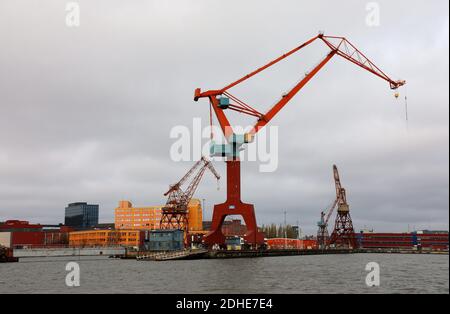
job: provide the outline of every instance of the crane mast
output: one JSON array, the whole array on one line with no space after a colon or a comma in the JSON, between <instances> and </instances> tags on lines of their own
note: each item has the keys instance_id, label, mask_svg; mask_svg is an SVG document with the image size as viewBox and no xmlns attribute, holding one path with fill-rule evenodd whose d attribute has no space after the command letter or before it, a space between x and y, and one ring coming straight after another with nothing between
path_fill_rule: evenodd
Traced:
<instances>
[{"instance_id":1,"label":"crane mast","mask_svg":"<svg viewBox=\"0 0 450 314\"><path fill-rule=\"evenodd\" d=\"M337 203L337 211L334 228L329 240L329 245L334 245L335 247L356 248L357 245L356 240L356 236L354 231L353 224L350 214L350 208L347 202L346 195L346 191L341 185L338 171L336 166L334 164L333 168L336 190L338 194Z\"/></svg>"},{"instance_id":2,"label":"crane mast","mask_svg":"<svg viewBox=\"0 0 450 314\"><path fill-rule=\"evenodd\" d=\"M227 215L241 215L244 219L247 228L247 232L244 238L247 243L254 247L264 244L264 235L258 231L253 205L241 202L240 177L240 164L239 155L242 145L252 142L255 135L276 116L293 97L336 55L341 57L389 83L390 88L395 90L407 83L402 80L393 80L344 37L330 36L319 34L297 47L221 89L216 89L202 92L200 88L195 89L193 100L197 101L201 98L207 98L216 117L228 144L221 144L211 143L211 156L217 156L226 157L227 171L227 199L224 203L215 205L211 230L204 238L205 244L211 246L215 244L224 245L225 238L221 230L223 223ZM271 67L318 40L323 42L330 50L323 60L308 73L270 109L264 114L230 93L230 89ZM235 134L232 126L225 113L226 109L257 118L256 122L249 132L245 134Z\"/></svg>"},{"instance_id":3,"label":"crane mast","mask_svg":"<svg viewBox=\"0 0 450 314\"><path fill-rule=\"evenodd\" d=\"M342 187L337 166L333 164L333 176L335 184L336 195L335 199L330 207L325 211L321 211L321 219L318 223L317 241L319 248L323 249L328 247L330 241L328 229L328 223L336 207L344 209L345 208L349 208L346 198L346 190Z\"/></svg>"}]
</instances>

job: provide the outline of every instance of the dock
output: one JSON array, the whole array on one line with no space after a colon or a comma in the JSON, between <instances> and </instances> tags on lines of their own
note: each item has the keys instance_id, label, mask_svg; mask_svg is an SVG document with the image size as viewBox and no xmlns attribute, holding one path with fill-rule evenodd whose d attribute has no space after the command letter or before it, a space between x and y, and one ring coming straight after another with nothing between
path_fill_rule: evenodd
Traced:
<instances>
[{"instance_id":1,"label":"dock","mask_svg":"<svg viewBox=\"0 0 450 314\"><path fill-rule=\"evenodd\" d=\"M357 253L353 250L345 249L323 250L313 249L278 249L276 250L234 250L220 251L222 250L208 252L208 258L213 259L238 258L268 257L283 256L312 255L318 255L341 254L350 254Z\"/></svg>"},{"instance_id":2,"label":"dock","mask_svg":"<svg viewBox=\"0 0 450 314\"><path fill-rule=\"evenodd\" d=\"M324 250L302 250L294 249L272 250L215 250L198 249L194 250L173 251L161 252L142 252L132 256L127 256L123 258L130 258L138 260L155 261L185 260L192 259L215 259L238 258L251 258L260 257L283 256L306 255L344 254L349 254L356 253L356 251L346 249Z\"/></svg>"},{"instance_id":3,"label":"dock","mask_svg":"<svg viewBox=\"0 0 450 314\"><path fill-rule=\"evenodd\" d=\"M425 251L403 250L381 249L305 249L288 249L266 250L215 250L198 249L194 250L173 251L161 252L142 252L123 257L124 258L140 260L153 261L187 260L190 259L218 259L241 258L273 257L288 256L313 255L324 255L374 253L383 254L441 254L448 255L448 251Z\"/></svg>"},{"instance_id":4,"label":"dock","mask_svg":"<svg viewBox=\"0 0 450 314\"><path fill-rule=\"evenodd\" d=\"M163 252L152 252L136 256L136 260L141 260L162 261L177 260L205 258L209 251L205 249L198 249L194 250L173 251Z\"/></svg>"},{"instance_id":5,"label":"dock","mask_svg":"<svg viewBox=\"0 0 450 314\"><path fill-rule=\"evenodd\" d=\"M56 257L79 256L121 256L126 255L126 248L122 247L103 247L81 248L71 248L50 248L28 249L13 249L13 256L16 258L20 258L47 257Z\"/></svg>"}]
</instances>

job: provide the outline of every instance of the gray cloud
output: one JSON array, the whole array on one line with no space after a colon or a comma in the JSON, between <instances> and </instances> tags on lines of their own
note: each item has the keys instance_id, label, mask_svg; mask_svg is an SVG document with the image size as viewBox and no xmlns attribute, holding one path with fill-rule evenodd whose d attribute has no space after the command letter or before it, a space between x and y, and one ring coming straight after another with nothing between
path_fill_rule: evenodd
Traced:
<instances>
[{"instance_id":1,"label":"gray cloud","mask_svg":"<svg viewBox=\"0 0 450 314\"><path fill-rule=\"evenodd\" d=\"M129 199L141 206L164 203L163 191L191 166L190 162L177 163L170 160L170 129L176 125L192 125L192 117L202 117L206 125L209 110L204 100L196 104L192 99L194 88L212 89L219 88L315 35L320 29L330 34L346 36L388 73L408 81L407 89L410 119L406 126L403 101L394 99L385 82L338 58L332 60L272 122L279 127L279 169L274 173L258 173L258 162L245 162L243 169L243 196L245 201L255 204L259 223L283 222L282 210L287 210L290 222L300 221L305 231L314 233L320 210L332 202L334 190L330 165L337 163L352 207L352 215L357 228L372 227L378 230L403 231L409 225L419 228L448 228L449 192L448 1L380 1L381 24L378 28L365 25L365 2L299 1L252 0L136 1L132 3L116 0L91 1L80 0L81 25L78 29L65 27L65 1L5 0L0 5L0 220L14 218L53 223L62 221L65 204L79 200L100 203L102 221L112 221L114 208L120 199ZM232 91L259 108L267 108L327 51L318 43L289 61ZM224 200L225 180L218 192L213 179L208 173L196 194L210 205ZM214 163L221 173L225 173L224 163Z\"/></svg>"}]
</instances>

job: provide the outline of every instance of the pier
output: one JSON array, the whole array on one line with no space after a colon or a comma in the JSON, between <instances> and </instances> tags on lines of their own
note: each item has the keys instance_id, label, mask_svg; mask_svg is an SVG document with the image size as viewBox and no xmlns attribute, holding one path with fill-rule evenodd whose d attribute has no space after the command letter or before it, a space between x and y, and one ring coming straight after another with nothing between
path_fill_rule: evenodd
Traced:
<instances>
[{"instance_id":1,"label":"pier","mask_svg":"<svg viewBox=\"0 0 450 314\"><path fill-rule=\"evenodd\" d=\"M78 256L122 256L126 255L126 248L122 247L96 247L92 248L47 248L25 249L13 249L13 256L16 258L22 258L45 257L55 257Z\"/></svg>"}]
</instances>

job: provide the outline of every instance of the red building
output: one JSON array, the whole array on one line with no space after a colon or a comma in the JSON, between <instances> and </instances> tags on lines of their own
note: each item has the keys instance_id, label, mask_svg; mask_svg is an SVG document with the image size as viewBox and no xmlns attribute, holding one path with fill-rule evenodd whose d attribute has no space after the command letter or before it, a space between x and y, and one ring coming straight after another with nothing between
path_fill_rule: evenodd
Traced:
<instances>
[{"instance_id":1,"label":"red building","mask_svg":"<svg viewBox=\"0 0 450 314\"><path fill-rule=\"evenodd\" d=\"M247 229L240 219L236 219L232 220L225 220L222 226L222 232L226 237L237 236L244 236L247 231ZM212 221L203 221L203 230L208 231L210 230Z\"/></svg>"},{"instance_id":2,"label":"red building","mask_svg":"<svg viewBox=\"0 0 450 314\"><path fill-rule=\"evenodd\" d=\"M0 245L11 248L34 247L52 247L68 245L68 232L72 230L71 228L64 226L46 226L39 224L31 224L27 221L13 220L9 220L0 225Z\"/></svg>"},{"instance_id":3,"label":"red building","mask_svg":"<svg viewBox=\"0 0 450 314\"><path fill-rule=\"evenodd\" d=\"M417 249L440 250L448 250L449 240L449 236L448 232L432 231L417 231L419 232L405 233L363 233L357 234L357 240L360 248L385 248L408 249Z\"/></svg>"},{"instance_id":4,"label":"red building","mask_svg":"<svg viewBox=\"0 0 450 314\"><path fill-rule=\"evenodd\" d=\"M241 220L237 219L236 219L229 221L225 221L222 226L222 231L225 236L244 236L247 231L247 230L246 226L242 224Z\"/></svg>"}]
</instances>

